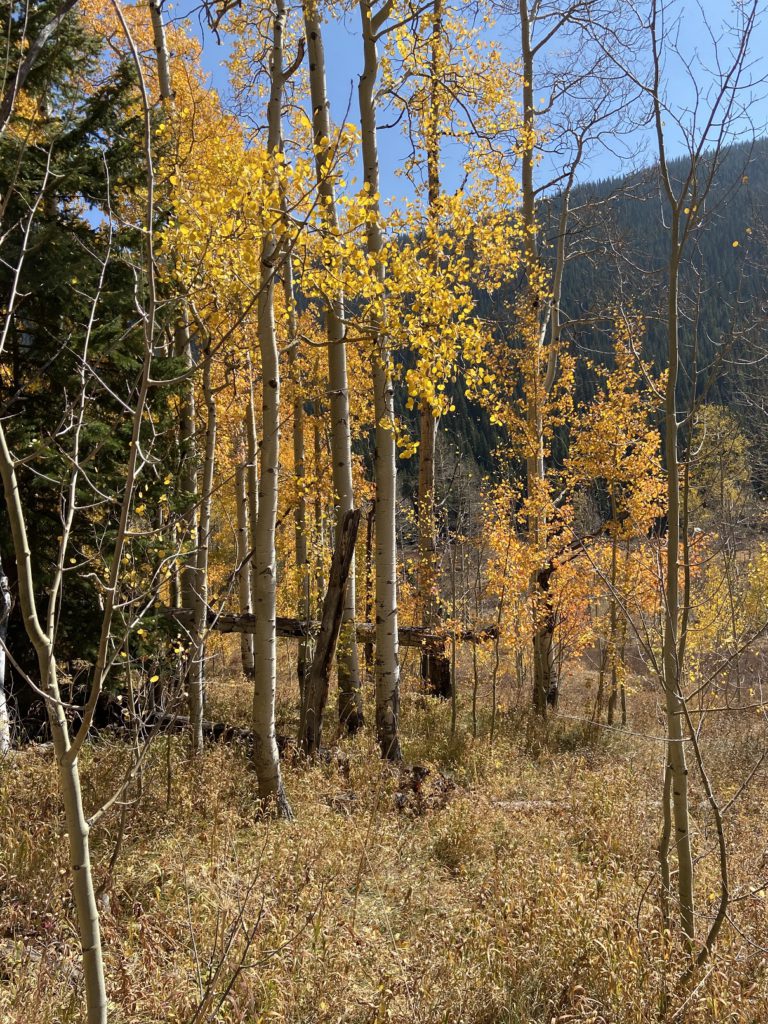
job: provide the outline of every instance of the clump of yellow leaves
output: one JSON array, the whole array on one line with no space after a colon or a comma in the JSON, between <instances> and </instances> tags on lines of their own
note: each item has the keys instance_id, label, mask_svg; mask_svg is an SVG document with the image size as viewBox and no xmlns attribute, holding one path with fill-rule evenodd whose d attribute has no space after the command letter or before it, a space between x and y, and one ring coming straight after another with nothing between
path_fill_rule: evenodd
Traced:
<instances>
[{"instance_id":1,"label":"clump of yellow leaves","mask_svg":"<svg viewBox=\"0 0 768 1024\"><path fill-rule=\"evenodd\" d=\"M635 356L644 327L640 316L618 312L614 321L614 369L593 366L599 382L596 398L581 410L571 443L569 465L574 486L588 485L597 480L604 482L612 501L612 511L608 529L619 538L643 535L657 516L663 512L665 487L662 471L659 433L651 424L651 414L660 402L663 384L653 377L651 368Z\"/></svg>"}]
</instances>

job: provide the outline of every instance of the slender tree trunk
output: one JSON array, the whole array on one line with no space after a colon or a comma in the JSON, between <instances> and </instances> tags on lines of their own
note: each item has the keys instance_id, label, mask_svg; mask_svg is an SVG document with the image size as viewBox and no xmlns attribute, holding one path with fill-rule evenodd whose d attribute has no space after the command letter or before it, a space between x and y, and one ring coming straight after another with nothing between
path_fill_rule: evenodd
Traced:
<instances>
[{"instance_id":1,"label":"slender tree trunk","mask_svg":"<svg viewBox=\"0 0 768 1024\"><path fill-rule=\"evenodd\" d=\"M155 48L157 59L157 69L160 97L163 102L171 101L173 95L170 68L170 60L162 14L162 0L150 0L150 10Z\"/></svg>"},{"instance_id":2,"label":"slender tree trunk","mask_svg":"<svg viewBox=\"0 0 768 1024\"><path fill-rule=\"evenodd\" d=\"M69 848L72 886L82 958L86 1000L86 1017L88 1024L107 1024L107 1007L99 920L93 884L89 843L89 826L83 807L78 760L67 756L70 749L69 728L61 701L52 641L41 627L35 602L30 549L13 459L8 449L4 430L0 422L0 470L8 512L18 573L19 598L25 630L36 652L41 683L48 697L46 702L64 809Z\"/></svg>"},{"instance_id":3,"label":"slender tree trunk","mask_svg":"<svg viewBox=\"0 0 768 1024\"><path fill-rule=\"evenodd\" d=\"M608 646L604 638L600 638L598 642L599 659L597 692L593 716L593 720L596 724L602 722L602 713L604 701L605 685L605 678L608 654Z\"/></svg>"},{"instance_id":4,"label":"slender tree trunk","mask_svg":"<svg viewBox=\"0 0 768 1024\"><path fill-rule=\"evenodd\" d=\"M193 756L201 753L203 748L203 724L205 706L206 644L208 601L208 575L211 528L211 511L214 481L217 427L216 401L211 382L211 365L212 357L209 343L206 348L203 366L203 393L206 410L205 450L202 477L202 486L197 537L197 547L193 585L193 606L194 612L191 642L190 672L188 683L188 700L191 736L191 748Z\"/></svg>"},{"instance_id":5,"label":"slender tree trunk","mask_svg":"<svg viewBox=\"0 0 768 1024\"><path fill-rule=\"evenodd\" d=\"M185 314L176 326L174 340L174 353L183 363L190 375L181 390L178 429L180 463L179 488L187 510L182 517L184 540L194 542L196 548L184 558L180 582L180 598L182 607L193 610L195 598L196 550L199 514L198 469L198 458L196 448L196 412L195 389L192 373L194 362L189 326Z\"/></svg>"},{"instance_id":6,"label":"slender tree trunk","mask_svg":"<svg viewBox=\"0 0 768 1024\"><path fill-rule=\"evenodd\" d=\"M374 568L373 561L374 528L375 516L375 499L370 505L366 518L365 574L365 594L364 609L366 622L372 621L373 615L374 599L372 589ZM374 666L374 643L365 643L364 648L364 660L366 673L369 678L373 678Z\"/></svg>"},{"instance_id":7,"label":"slender tree trunk","mask_svg":"<svg viewBox=\"0 0 768 1024\"><path fill-rule=\"evenodd\" d=\"M254 636L255 676L252 707L253 761L257 773L260 799L272 805L278 816L291 819L292 812L284 790L275 731L275 707L277 676L276 606L276 547L275 542L279 479L280 422L280 372L274 310L275 281L280 251L279 239L274 226L265 231L260 256L261 273L258 301L258 330L262 369L262 431L258 515L254 548L255 597L254 608L256 630ZM268 130L268 151L273 158L282 152L282 111L285 76L283 65L283 38L286 16L284 0L276 0L270 68L270 93L267 112Z\"/></svg>"},{"instance_id":8,"label":"slender tree trunk","mask_svg":"<svg viewBox=\"0 0 768 1024\"><path fill-rule=\"evenodd\" d=\"M8 622L12 604L10 594L9 583L0 558L0 755L8 753L11 748L11 723L7 700L6 679L6 655L5 646L7 638Z\"/></svg>"},{"instance_id":9,"label":"slender tree trunk","mask_svg":"<svg viewBox=\"0 0 768 1024\"><path fill-rule=\"evenodd\" d=\"M354 507L352 456L344 316L344 295L340 290L326 306L326 318L328 343L328 377L330 402L333 479L336 502L336 543L338 543L341 518ZM334 161L334 152L330 141L332 136L327 92L325 59L319 10L316 0L302 0L309 60L310 87L316 155L318 189L325 230L335 234L339 227L331 169ZM351 735L363 725L362 695L355 630L356 585L354 560L347 585L344 613L337 654L339 690L339 716L342 727Z\"/></svg>"},{"instance_id":10,"label":"slender tree trunk","mask_svg":"<svg viewBox=\"0 0 768 1024\"><path fill-rule=\"evenodd\" d=\"M559 695L558 669L555 658L554 636L556 625L556 612L551 599L550 585L554 567L551 563L545 567L537 571L534 577L534 593L536 605L536 621L533 640L533 704L537 713L544 717L549 706L556 707Z\"/></svg>"},{"instance_id":11,"label":"slender tree trunk","mask_svg":"<svg viewBox=\"0 0 768 1024\"><path fill-rule=\"evenodd\" d=\"M236 550L238 595L240 615L252 613L251 592L251 579L252 557L250 553L250 534L248 518L247 465L238 464L235 473L235 483L237 515ZM241 639L241 660L244 676L254 679L254 655L252 635L242 634Z\"/></svg>"},{"instance_id":12,"label":"slender tree trunk","mask_svg":"<svg viewBox=\"0 0 768 1024\"><path fill-rule=\"evenodd\" d=\"M627 723L627 713L626 692L626 688L623 681L620 685L620 697L621 719L621 723L622 727L626 727Z\"/></svg>"},{"instance_id":13,"label":"slender tree trunk","mask_svg":"<svg viewBox=\"0 0 768 1024\"><path fill-rule=\"evenodd\" d=\"M314 588L313 615L319 618L321 606L325 592L325 529L321 488L316 485L313 505L315 561L313 573ZM318 402L313 419L313 449L315 473L315 477L319 482L322 453L321 424L322 410Z\"/></svg>"},{"instance_id":14,"label":"slender tree trunk","mask_svg":"<svg viewBox=\"0 0 768 1024\"><path fill-rule=\"evenodd\" d=\"M251 552L250 571L250 584L251 588L250 605L254 608L256 596L256 574L254 568L254 554L256 546L256 531L259 508L258 438L256 418L254 381L252 363L249 355L248 361L249 381L249 392L246 413L246 440L247 452L246 475L247 517L249 531L249 543Z\"/></svg>"},{"instance_id":15,"label":"slender tree trunk","mask_svg":"<svg viewBox=\"0 0 768 1024\"><path fill-rule=\"evenodd\" d=\"M543 554L547 546L547 518L542 506L547 496L545 449L545 408L556 378L558 349L560 344L560 306L566 251L566 234L570 210L569 203L576 170L582 154L580 141L563 191L550 293L539 285L529 283L522 297L522 318L527 336L523 340L528 350L526 416L528 452L526 458L527 497L533 504L528 524L529 542ZM536 159L536 117L534 97L534 64L538 47L533 45L532 24L536 17L538 5L519 0L523 89L523 122L521 164L521 192L525 261L529 282L540 278L541 264L537 236L534 170ZM530 586L535 609L533 647L533 706L544 717L548 706L556 706L559 695L559 674L554 657L554 633L557 623L557 615L551 599L549 584L552 569L551 562L533 575ZM549 330L549 345L545 341Z\"/></svg>"},{"instance_id":16,"label":"slender tree trunk","mask_svg":"<svg viewBox=\"0 0 768 1024\"><path fill-rule=\"evenodd\" d=\"M472 657L473 679L471 713L472 723L472 732L473 738L477 738L477 701L479 689L479 669L477 655L477 645L474 641L472 644Z\"/></svg>"},{"instance_id":17,"label":"slender tree trunk","mask_svg":"<svg viewBox=\"0 0 768 1024\"><path fill-rule=\"evenodd\" d=\"M660 903L663 929L668 929L670 921L669 912L669 905L671 892L670 883L671 876L669 858L672 830L671 790L672 786L672 771L669 744L665 747L664 774L662 792L662 829L658 851L660 868L661 896Z\"/></svg>"},{"instance_id":18,"label":"slender tree trunk","mask_svg":"<svg viewBox=\"0 0 768 1024\"><path fill-rule=\"evenodd\" d=\"M534 506L543 500L544 477L543 422L539 381L540 370L538 353L531 354L531 349L540 349L546 324L543 299L534 286L528 285L521 299L524 305L522 320L528 335L524 339L524 345L529 349L526 406L527 440L526 471L527 499L533 504L528 521L529 542L540 552L546 544L546 522L541 510ZM534 61L528 0L519 0L523 87L523 128L521 170L522 211L526 270L529 280L535 279L539 264L534 185L535 141L534 86ZM548 695L553 687L553 640L551 628L554 620L550 601L542 586L542 580L546 575L546 568L533 573L531 587L534 609L533 662L533 706L540 715L546 716Z\"/></svg>"},{"instance_id":19,"label":"slender tree trunk","mask_svg":"<svg viewBox=\"0 0 768 1024\"><path fill-rule=\"evenodd\" d=\"M519 0L523 86L523 135L521 169L522 207L526 269L529 279L535 278L539 261L535 207L534 177L535 149L535 125L533 84L534 66L528 0ZM533 704L539 715L546 715L548 695L553 685L552 672L554 661L552 655L553 640L550 628L552 621L551 604L541 585L545 570L538 570L533 575L531 588L534 602L533 673ZM526 458L527 497L534 505L542 500L544 480L543 424L539 383L539 359L535 356L529 358L526 403L527 441L529 448ZM528 349L541 347L541 340L546 321L542 324L542 301L535 287L528 285L521 301L525 304L523 321L530 336L523 340ZM546 544L546 522L540 510L534 507L531 511L528 524L529 542L540 551Z\"/></svg>"},{"instance_id":20,"label":"slender tree trunk","mask_svg":"<svg viewBox=\"0 0 768 1024\"><path fill-rule=\"evenodd\" d=\"M451 684L451 709L450 732L451 737L455 737L457 725L457 692L456 669L456 644L455 633L457 617L456 557L457 542L454 536L451 546L451 617L454 624L450 644L451 651L450 662ZM463 568L463 552L462 554L462 570Z\"/></svg>"},{"instance_id":21,"label":"slender tree trunk","mask_svg":"<svg viewBox=\"0 0 768 1024\"><path fill-rule=\"evenodd\" d=\"M688 807L688 774L684 741L684 720L681 653L684 647L684 637L680 636L680 602L679 583L680 553L680 489L678 455L678 420L676 391L679 368L679 308L678 293L680 250L679 238L680 212L676 207L672 213L671 233L672 245L669 266L668 299L668 370L665 398L665 438L667 479L667 507L668 523L666 561L666 585L662 658L668 732L675 847L678 865L678 893L681 927L686 939L692 942L695 934L694 879Z\"/></svg>"},{"instance_id":22,"label":"slender tree trunk","mask_svg":"<svg viewBox=\"0 0 768 1024\"><path fill-rule=\"evenodd\" d=\"M495 738L497 714L497 689L498 675L500 664L500 645L501 641L499 632L494 640L494 658L492 667L491 684L491 695L492 699L491 718L489 741L492 746Z\"/></svg>"},{"instance_id":23,"label":"slender tree trunk","mask_svg":"<svg viewBox=\"0 0 768 1024\"><path fill-rule=\"evenodd\" d=\"M87 1024L106 1024L107 1008L99 919L93 884L89 841L90 825L83 808L78 755L87 738L109 663L114 612L118 601L118 586L134 497L139 458L142 425L150 383L156 312L156 297L153 256L151 156L149 152L150 122L146 91L142 90L145 138L149 173L145 237L149 258L145 289L147 299L143 320L145 350L133 413L124 492L119 503L115 540L104 590L104 606L98 647L90 687L79 729L71 736L60 694L54 650L56 627L57 592L62 580L64 555L74 513L79 473L79 442L85 398L85 383L81 374L81 417L74 427L74 447L68 494L68 509L60 542L57 571L48 598L48 621L45 630L41 624L36 604L31 554L23 508L15 471L16 463L9 450L4 429L0 421L0 470L16 560L20 606L25 630L36 654L41 686L44 690L68 838L73 898L81 947Z\"/></svg>"},{"instance_id":24,"label":"slender tree trunk","mask_svg":"<svg viewBox=\"0 0 768 1024\"><path fill-rule=\"evenodd\" d=\"M375 471L376 492L375 507L375 588L376 630L375 686L377 737L382 755L390 760L401 760L398 730L400 699L397 588L396 500L397 488L394 395L391 373L391 360L383 317L377 314L374 318L374 363ZM359 7L361 17L364 51L364 69L359 82L359 99L364 178L369 187L369 195L378 196L380 191L375 100L375 86L378 73L376 34L381 28L381 17L374 15L369 0L360 0ZM386 271L381 258L384 242L381 230L378 199L374 199L367 231L367 250L376 260L376 277L383 289ZM382 10L385 19L388 10L385 6Z\"/></svg>"},{"instance_id":25,"label":"slender tree trunk","mask_svg":"<svg viewBox=\"0 0 768 1024\"><path fill-rule=\"evenodd\" d=\"M625 667L620 686L621 726L627 726L627 707L625 677L626 675L627 653L628 619L626 612L622 608L621 615L621 634L619 652L619 663ZM623 592L627 594L629 586L629 561L631 549L631 541L627 538L623 558Z\"/></svg>"},{"instance_id":26,"label":"slender tree trunk","mask_svg":"<svg viewBox=\"0 0 768 1024\"><path fill-rule=\"evenodd\" d=\"M479 625L482 608L484 546L482 539L476 554L474 590L474 622L475 626ZM478 731L477 710L477 702L479 691L479 667L477 653L477 641L472 641L472 650L473 681L472 696L472 726L473 738L477 738Z\"/></svg>"},{"instance_id":27,"label":"slender tree trunk","mask_svg":"<svg viewBox=\"0 0 768 1024\"><path fill-rule=\"evenodd\" d=\"M618 540L614 533L611 539L611 576L609 618L610 639L609 643L611 678L611 683L607 711L607 725L614 725L616 705L618 700L618 605L616 597L618 552ZM616 524L617 512L615 493L615 487L612 487L611 498L611 515L613 523Z\"/></svg>"}]
</instances>

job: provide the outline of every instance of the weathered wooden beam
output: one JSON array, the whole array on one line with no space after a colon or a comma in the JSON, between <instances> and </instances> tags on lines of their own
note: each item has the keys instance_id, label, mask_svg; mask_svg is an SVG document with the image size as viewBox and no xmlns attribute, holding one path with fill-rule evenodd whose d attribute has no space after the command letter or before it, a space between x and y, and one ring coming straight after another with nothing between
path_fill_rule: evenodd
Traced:
<instances>
[{"instance_id":1,"label":"weathered wooden beam","mask_svg":"<svg viewBox=\"0 0 768 1024\"><path fill-rule=\"evenodd\" d=\"M400 625L399 630L399 643L401 647L440 648L455 636L452 630L436 632L423 627ZM206 628L225 633L253 633L255 629L255 615L219 614L209 610ZM317 636L321 624L316 620L303 621L295 618L278 616L276 622L276 633L279 638L297 640L309 636ZM482 643L498 637L498 628L494 623L477 629L461 629L455 632L457 642ZM356 622L356 636L358 643L373 643L375 639L375 623ZM167 614L184 626L190 625L192 616L188 610L179 608L168 608Z\"/></svg>"}]
</instances>

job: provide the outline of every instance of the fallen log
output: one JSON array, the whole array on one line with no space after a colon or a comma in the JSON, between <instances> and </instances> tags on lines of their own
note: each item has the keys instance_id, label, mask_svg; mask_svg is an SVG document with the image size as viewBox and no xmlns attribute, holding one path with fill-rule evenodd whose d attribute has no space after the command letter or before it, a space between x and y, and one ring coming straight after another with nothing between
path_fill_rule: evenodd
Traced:
<instances>
[{"instance_id":1,"label":"fallen log","mask_svg":"<svg viewBox=\"0 0 768 1024\"><path fill-rule=\"evenodd\" d=\"M398 633L400 646L427 649L442 649L447 642L454 638L458 642L481 643L498 638L499 632L496 623L476 629L445 630L437 631L417 626L400 626ZM206 628L224 633L255 633L256 620L254 614L241 614L217 613L209 609ZM276 620L276 634L278 638L298 640L310 636L316 636L320 628L320 622L316 620L303 621L292 617L278 616ZM375 642L375 623L356 622L356 636L358 643L366 644ZM192 614L188 609L170 608L165 612L181 625L186 627L192 625Z\"/></svg>"}]
</instances>

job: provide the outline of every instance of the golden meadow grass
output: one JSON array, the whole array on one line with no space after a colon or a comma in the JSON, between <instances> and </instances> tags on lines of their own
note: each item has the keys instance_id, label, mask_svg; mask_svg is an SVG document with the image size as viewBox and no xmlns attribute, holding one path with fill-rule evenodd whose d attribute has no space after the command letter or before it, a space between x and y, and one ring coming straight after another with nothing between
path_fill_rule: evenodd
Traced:
<instances>
[{"instance_id":1,"label":"golden meadow grass","mask_svg":"<svg viewBox=\"0 0 768 1024\"><path fill-rule=\"evenodd\" d=\"M369 733L331 748L326 759L308 767L287 752L286 780L297 821L288 825L259 817L246 750L215 744L191 767L182 737L157 738L146 760L141 797L126 812L126 831L112 876L100 896L111 1018L114 1022L220 1022L491 1024L636 1024L656 1020L761 1024L768 1019L768 933L765 894L746 895L766 880L768 829L764 806L765 771L760 772L726 817L736 903L714 959L685 984L679 943L660 934L656 845L660 825L661 733L653 691L632 695L628 730L594 732L579 718L586 701L583 673L567 684L561 714L544 732L506 688L493 748L487 740L489 707L484 695L478 740L467 732L469 692L461 692L457 735L450 738L450 706L407 689L401 725L407 766L399 770L381 762ZM65 842L50 754L25 751L0 762L0 886L5 917L0 926L0 1019L5 1024L57 1024L78 1020L82 1003L77 940L69 892ZM750 720L723 719L704 737L709 767L725 801L758 755ZM121 739L107 737L92 744L83 757L86 798L91 803L117 786L128 757ZM703 794L693 785L698 905L704 923L716 886L714 839ZM248 687L236 673L224 671L212 691L212 713L235 721L247 715ZM121 816L117 809L92 836L96 883L104 886ZM281 701L280 731L293 722L293 703Z\"/></svg>"}]
</instances>

